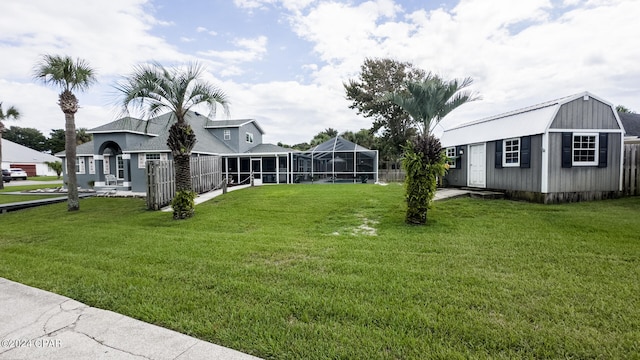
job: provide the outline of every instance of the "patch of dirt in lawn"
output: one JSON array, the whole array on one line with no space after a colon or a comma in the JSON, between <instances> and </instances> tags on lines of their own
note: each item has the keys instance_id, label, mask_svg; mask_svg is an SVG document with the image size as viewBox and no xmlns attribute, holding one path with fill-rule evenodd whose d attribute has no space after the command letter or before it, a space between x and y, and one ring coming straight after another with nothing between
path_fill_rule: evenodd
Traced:
<instances>
[{"instance_id":1,"label":"patch of dirt in lawn","mask_svg":"<svg viewBox=\"0 0 640 360\"><path fill-rule=\"evenodd\" d=\"M358 226L352 230L352 235L358 235L377 236L377 229L374 227L379 223L378 221L369 219L361 215L357 215L358 218L362 220L362 224Z\"/></svg>"}]
</instances>

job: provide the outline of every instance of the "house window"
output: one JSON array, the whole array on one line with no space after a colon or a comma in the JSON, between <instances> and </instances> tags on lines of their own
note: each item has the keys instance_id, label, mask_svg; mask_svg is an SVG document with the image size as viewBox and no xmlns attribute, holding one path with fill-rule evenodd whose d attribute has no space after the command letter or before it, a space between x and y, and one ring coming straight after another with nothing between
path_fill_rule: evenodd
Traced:
<instances>
[{"instance_id":1,"label":"house window","mask_svg":"<svg viewBox=\"0 0 640 360\"><path fill-rule=\"evenodd\" d=\"M578 166L591 166L598 165L598 158L597 154L598 144L598 136L595 134L581 134L577 133L573 135L572 158L573 165Z\"/></svg>"},{"instance_id":2,"label":"house window","mask_svg":"<svg viewBox=\"0 0 640 360\"><path fill-rule=\"evenodd\" d=\"M230 140L231 138L231 131L229 130L224 130L224 140Z\"/></svg>"},{"instance_id":3,"label":"house window","mask_svg":"<svg viewBox=\"0 0 640 360\"><path fill-rule=\"evenodd\" d=\"M84 174L85 172L85 167L84 158L82 157L77 157L76 160L76 166L75 166L77 175L78 174Z\"/></svg>"},{"instance_id":4,"label":"house window","mask_svg":"<svg viewBox=\"0 0 640 360\"><path fill-rule=\"evenodd\" d=\"M247 132L246 135L246 142L249 143L253 143L254 139L253 141L253 134Z\"/></svg>"},{"instance_id":5,"label":"house window","mask_svg":"<svg viewBox=\"0 0 640 360\"><path fill-rule=\"evenodd\" d=\"M106 174L110 174L110 160L108 155L104 155L103 168L103 173Z\"/></svg>"},{"instance_id":6,"label":"house window","mask_svg":"<svg viewBox=\"0 0 640 360\"><path fill-rule=\"evenodd\" d=\"M89 164L89 174L95 174L95 162L92 156L88 158Z\"/></svg>"},{"instance_id":7,"label":"house window","mask_svg":"<svg viewBox=\"0 0 640 360\"><path fill-rule=\"evenodd\" d=\"M446 149L446 156L448 157L447 164L448 162L450 168L456 168L457 159L456 148L454 147L449 147L447 148Z\"/></svg>"},{"instance_id":8,"label":"house window","mask_svg":"<svg viewBox=\"0 0 640 360\"><path fill-rule=\"evenodd\" d=\"M152 160L162 160L161 155L160 153L147 153L145 154L139 154L138 157L138 167L142 169L146 167L146 162Z\"/></svg>"},{"instance_id":9,"label":"house window","mask_svg":"<svg viewBox=\"0 0 640 360\"><path fill-rule=\"evenodd\" d=\"M520 166L520 138L509 139L503 140L503 167L516 167Z\"/></svg>"}]
</instances>

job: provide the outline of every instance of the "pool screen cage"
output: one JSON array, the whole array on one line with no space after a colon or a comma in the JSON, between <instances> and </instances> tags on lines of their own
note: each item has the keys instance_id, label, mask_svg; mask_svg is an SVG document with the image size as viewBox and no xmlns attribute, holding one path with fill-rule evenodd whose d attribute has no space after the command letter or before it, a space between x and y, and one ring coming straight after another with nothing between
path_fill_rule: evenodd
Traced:
<instances>
[{"instance_id":1,"label":"pool screen cage","mask_svg":"<svg viewBox=\"0 0 640 360\"><path fill-rule=\"evenodd\" d=\"M344 183L354 182L378 182L378 151L365 148L338 136L307 151L290 153L292 157L291 176L292 182L296 183L311 182Z\"/></svg>"}]
</instances>

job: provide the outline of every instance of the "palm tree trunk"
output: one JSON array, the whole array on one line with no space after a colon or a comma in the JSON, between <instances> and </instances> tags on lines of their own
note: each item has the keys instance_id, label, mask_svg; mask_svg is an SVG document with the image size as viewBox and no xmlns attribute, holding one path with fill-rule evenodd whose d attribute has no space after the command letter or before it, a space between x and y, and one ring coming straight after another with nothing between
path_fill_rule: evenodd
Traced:
<instances>
[{"instance_id":1,"label":"palm tree trunk","mask_svg":"<svg viewBox=\"0 0 640 360\"><path fill-rule=\"evenodd\" d=\"M76 144L75 121L75 114L78 108L78 101L74 94L67 90L64 90L59 97L59 105L65 115L65 144L66 164L67 178L68 200L68 211L75 211L79 210L79 201L77 185L76 166Z\"/></svg>"},{"instance_id":2,"label":"palm tree trunk","mask_svg":"<svg viewBox=\"0 0 640 360\"><path fill-rule=\"evenodd\" d=\"M190 154L182 154L180 155L174 156L175 169L176 183L176 192L184 190L190 191L192 190L192 186L190 168Z\"/></svg>"},{"instance_id":3,"label":"palm tree trunk","mask_svg":"<svg viewBox=\"0 0 640 360\"><path fill-rule=\"evenodd\" d=\"M68 211L74 211L79 210L79 201L77 184L76 165L76 154L75 131L75 121L73 113L65 113L65 144L67 180L68 198Z\"/></svg>"},{"instance_id":4,"label":"palm tree trunk","mask_svg":"<svg viewBox=\"0 0 640 360\"><path fill-rule=\"evenodd\" d=\"M177 123L172 125L169 131L169 136L167 142L168 147L172 150L172 154L174 159L175 168L176 192L184 190L188 191L192 190L190 167L190 161L191 153L196 141L194 132L188 124L182 123Z\"/></svg>"}]
</instances>

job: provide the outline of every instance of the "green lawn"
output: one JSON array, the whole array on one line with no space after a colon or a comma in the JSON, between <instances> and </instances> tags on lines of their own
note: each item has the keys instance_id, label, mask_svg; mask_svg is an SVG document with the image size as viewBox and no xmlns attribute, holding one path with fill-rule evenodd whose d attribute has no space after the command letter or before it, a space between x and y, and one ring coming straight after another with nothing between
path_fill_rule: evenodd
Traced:
<instances>
[{"instance_id":1,"label":"green lawn","mask_svg":"<svg viewBox=\"0 0 640 360\"><path fill-rule=\"evenodd\" d=\"M0 204L4 204L18 202L35 200L42 199L49 199L55 197L66 196L66 194L44 195L31 195L27 194L23 195L22 194L18 195L10 194L0 194Z\"/></svg>"},{"instance_id":2,"label":"green lawn","mask_svg":"<svg viewBox=\"0 0 640 360\"><path fill-rule=\"evenodd\" d=\"M171 221L171 213L148 212L141 199L83 198L80 212L67 213L65 203L0 215L3 236L0 241L0 276L65 295L93 306L108 309L262 357L281 359L330 359L602 358L638 358L640 347L640 198L561 205L543 205L497 200L454 199L436 203L429 213L429 227L405 226L401 185L291 185L265 186L232 192L197 206L196 218L186 221Z\"/></svg>"}]
</instances>

